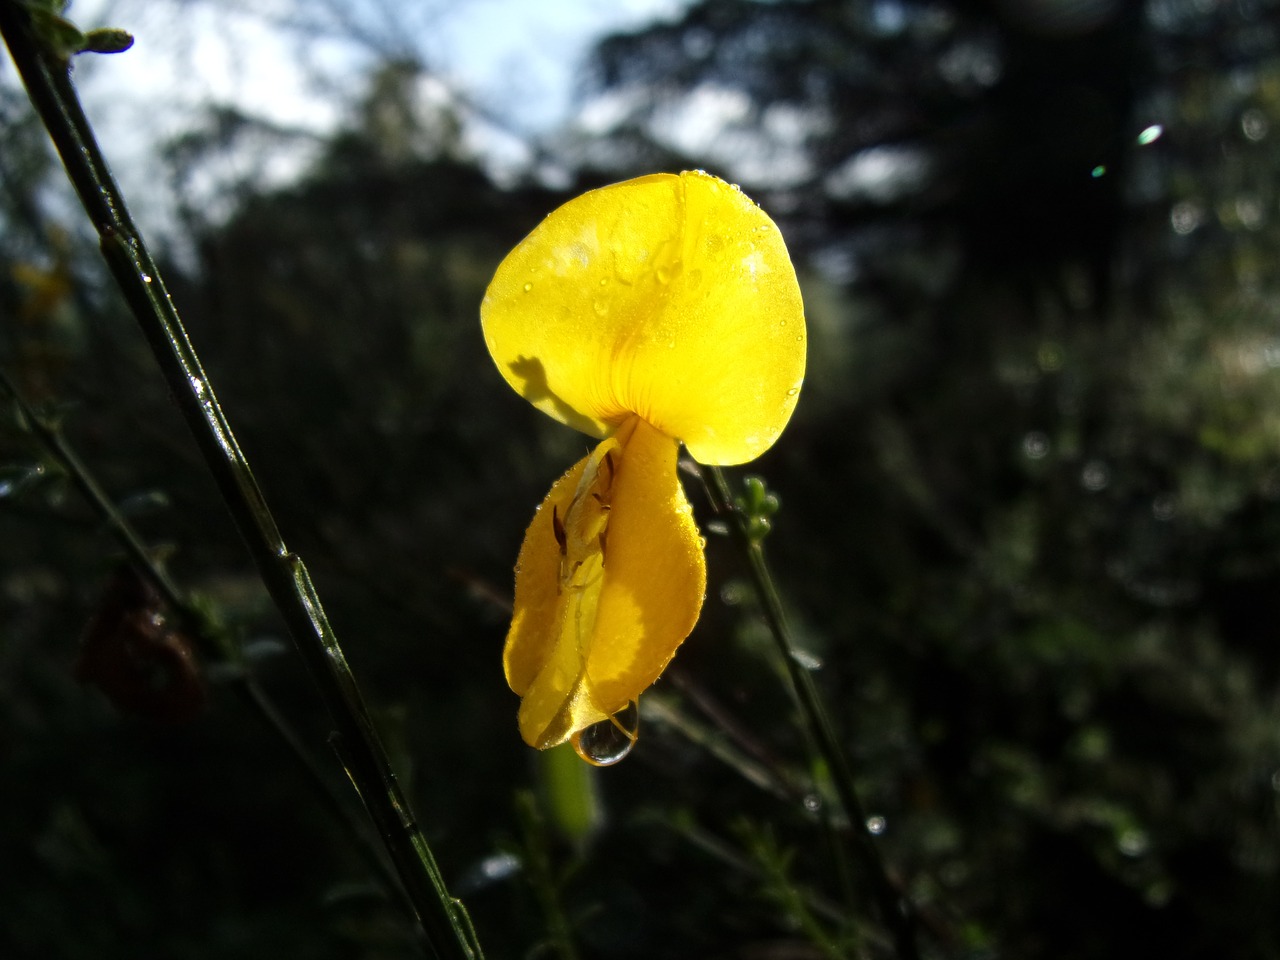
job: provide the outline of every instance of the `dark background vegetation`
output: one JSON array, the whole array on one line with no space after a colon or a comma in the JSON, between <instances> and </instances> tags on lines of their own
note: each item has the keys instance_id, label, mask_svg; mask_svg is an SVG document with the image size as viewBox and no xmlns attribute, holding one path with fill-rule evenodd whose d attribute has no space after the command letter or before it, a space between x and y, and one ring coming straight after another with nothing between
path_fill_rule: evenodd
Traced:
<instances>
[{"instance_id":1,"label":"dark background vegetation","mask_svg":"<svg viewBox=\"0 0 1280 960\"><path fill-rule=\"evenodd\" d=\"M423 105L424 65L390 51L349 101L349 121L292 185L230 191L215 216L195 196L201 172L289 133L215 110L160 158L180 197L187 253L168 268L169 284L290 545L306 558L451 885L466 899L490 957L540 956L548 934L530 854L544 845L582 956L772 958L890 955L862 878L843 885L822 817L800 735L729 542L709 532L710 585L704 618L655 692L634 755L594 777L603 819L587 838L518 822L515 795L543 782L538 759L519 742L500 663L513 560L535 503L589 442L537 413L501 383L479 338L477 306L496 261L548 211L583 188L648 171L703 167L738 181L779 220L805 287L811 347L808 382L788 432L756 465L783 503L766 545L795 625L844 736L889 869L921 909L924 954L941 957L1280 957L1280 6L1273 0L778 0L703 0L678 19L602 40L581 73L581 104L611 107L607 127L538 141L540 171L495 183L459 139L464 105ZM207 704L177 725L127 713L73 675L85 627L103 602L120 550L8 406L0 424L0 953L7 957L399 957L415 953L406 925L279 743L231 691L239 663L201 653ZM5 85L0 103L0 363L79 451L181 583L216 616L343 791L320 709L144 346L68 205L45 139L20 91ZM711 139L687 128L698 100L735 104L732 122Z\"/></svg>"}]
</instances>

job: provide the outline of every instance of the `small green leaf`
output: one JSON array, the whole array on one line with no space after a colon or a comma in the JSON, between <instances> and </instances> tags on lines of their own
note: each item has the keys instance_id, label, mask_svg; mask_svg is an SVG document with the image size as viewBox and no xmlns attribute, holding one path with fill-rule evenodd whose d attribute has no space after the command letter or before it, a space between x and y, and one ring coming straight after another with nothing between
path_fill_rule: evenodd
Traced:
<instances>
[{"instance_id":1,"label":"small green leaf","mask_svg":"<svg viewBox=\"0 0 1280 960\"><path fill-rule=\"evenodd\" d=\"M104 54L118 53L129 49L134 44L134 37L126 31L118 28L104 28L92 30L84 36L84 41L80 51Z\"/></svg>"},{"instance_id":2,"label":"small green leaf","mask_svg":"<svg viewBox=\"0 0 1280 960\"><path fill-rule=\"evenodd\" d=\"M538 753L538 759L550 819L561 835L574 842L583 842L602 827L604 814L599 795L599 788L594 769L581 761L568 743Z\"/></svg>"}]
</instances>

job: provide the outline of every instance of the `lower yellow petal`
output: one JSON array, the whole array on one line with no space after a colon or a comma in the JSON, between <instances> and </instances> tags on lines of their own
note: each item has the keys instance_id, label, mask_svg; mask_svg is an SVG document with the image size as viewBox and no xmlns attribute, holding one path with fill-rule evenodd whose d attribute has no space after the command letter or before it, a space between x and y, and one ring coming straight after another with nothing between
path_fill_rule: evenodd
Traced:
<instances>
[{"instance_id":1,"label":"lower yellow petal","mask_svg":"<svg viewBox=\"0 0 1280 960\"><path fill-rule=\"evenodd\" d=\"M613 505L610 513L605 581L597 612L596 641L589 654L587 668L595 699L606 717L620 711L658 678L698 620L705 592L706 576L703 542L676 472L678 444L639 418L634 431L624 449L613 492Z\"/></svg>"},{"instance_id":2,"label":"lower yellow petal","mask_svg":"<svg viewBox=\"0 0 1280 960\"><path fill-rule=\"evenodd\" d=\"M504 666L509 686L523 698L519 716L520 731L527 743L542 749L564 741L576 730L592 722L596 712L583 682L586 653L590 646L603 576L602 534L607 536L607 514L619 442L609 437L556 482L541 505L526 534L517 563L514 612L504 651Z\"/></svg>"},{"instance_id":3,"label":"lower yellow petal","mask_svg":"<svg viewBox=\"0 0 1280 960\"><path fill-rule=\"evenodd\" d=\"M697 620L705 590L705 568L701 540L676 474L677 442L635 417L556 482L530 525L517 564L515 611L503 656L508 683L523 698L518 719L522 737L532 746L547 749L624 708L657 678Z\"/></svg>"}]
</instances>

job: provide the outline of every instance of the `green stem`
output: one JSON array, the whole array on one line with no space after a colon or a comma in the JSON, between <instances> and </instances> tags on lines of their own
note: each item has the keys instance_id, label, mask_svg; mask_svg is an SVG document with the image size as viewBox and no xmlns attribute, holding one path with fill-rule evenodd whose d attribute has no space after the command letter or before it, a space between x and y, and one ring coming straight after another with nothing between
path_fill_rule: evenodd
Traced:
<instances>
[{"instance_id":1,"label":"green stem","mask_svg":"<svg viewBox=\"0 0 1280 960\"><path fill-rule=\"evenodd\" d=\"M761 544L750 536L745 518L735 507L724 473L720 468L699 465L698 469L717 515L727 522L731 536L745 558L753 587L759 599L766 626L786 667L792 693L798 707L807 739L828 768L838 800L848 820L855 851L866 870L883 920L892 935L899 960L916 960L918 954L915 911L909 900L893 882L873 836L867 828L867 817L857 792L850 764L810 672L801 663L787 623L780 597L766 563Z\"/></svg>"},{"instance_id":2,"label":"green stem","mask_svg":"<svg viewBox=\"0 0 1280 960\"><path fill-rule=\"evenodd\" d=\"M76 488L90 504L115 538L124 548L135 565L147 574L167 604L176 611L185 612L186 606L177 588L162 568L155 564L148 550L134 531L56 426L34 411L27 403L5 370L0 370L0 385L14 403L30 431L50 455L61 465Z\"/></svg>"},{"instance_id":3,"label":"green stem","mask_svg":"<svg viewBox=\"0 0 1280 960\"><path fill-rule=\"evenodd\" d=\"M27 11L13 0L0 0L0 29L35 108L50 135L85 210L98 233L103 256L148 341L223 498L288 629L332 717L348 772L387 850L435 954L443 960L475 960L481 952L461 904L449 895L437 864L399 786L350 669L301 559L287 549L161 278L159 270L136 229L75 92L68 62L42 46L32 31Z\"/></svg>"}]
</instances>

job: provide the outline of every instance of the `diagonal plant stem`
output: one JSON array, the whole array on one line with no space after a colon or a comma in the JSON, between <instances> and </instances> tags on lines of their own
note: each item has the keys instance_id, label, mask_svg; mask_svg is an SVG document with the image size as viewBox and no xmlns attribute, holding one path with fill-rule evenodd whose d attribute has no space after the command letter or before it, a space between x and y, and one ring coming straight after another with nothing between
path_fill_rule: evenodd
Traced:
<instances>
[{"instance_id":1,"label":"diagonal plant stem","mask_svg":"<svg viewBox=\"0 0 1280 960\"><path fill-rule=\"evenodd\" d=\"M852 769L814 680L797 655L781 601L759 542L750 536L744 514L735 507L726 478L720 467L696 465L717 516L728 524L730 536L742 553L770 635L785 665L809 745L828 768L836 796L847 817L855 851L869 879L884 923L890 929L899 960L916 960L918 953L915 912L911 903L891 879L881 853L866 825L868 819L856 789Z\"/></svg>"},{"instance_id":2,"label":"diagonal plant stem","mask_svg":"<svg viewBox=\"0 0 1280 960\"><path fill-rule=\"evenodd\" d=\"M675 699L659 693L647 692L641 709L643 718L647 721L651 719L666 725L722 763L752 785L787 803L801 803L804 791L782 771L767 765L723 737L723 726L714 727L696 719L680 708Z\"/></svg>"},{"instance_id":3,"label":"diagonal plant stem","mask_svg":"<svg viewBox=\"0 0 1280 960\"><path fill-rule=\"evenodd\" d=\"M14 0L0 0L0 29L35 108L50 135L83 206L99 236L102 253L131 310L142 329L224 500L333 720L339 754L389 854L434 954L442 960L475 960L482 954L463 906L449 894L435 859L398 783L352 673L302 560L287 548L165 288L158 269L132 221L71 82L69 61L43 45L33 30L27 10Z\"/></svg>"},{"instance_id":4,"label":"diagonal plant stem","mask_svg":"<svg viewBox=\"0 0 1280 960\"><path fill-rule=\"evenodd\" d=\"M190 608L167 573L155 563L144 543L65 438L59 428L33 409L5 370L0 369L0 389L9 396L30 432L47 452L60 464L79 492L90 504L111 533L124 548L133 563L148 576L168 606L186 618L191 616Z\"/></svg>"}]
</instances>

